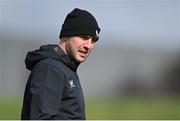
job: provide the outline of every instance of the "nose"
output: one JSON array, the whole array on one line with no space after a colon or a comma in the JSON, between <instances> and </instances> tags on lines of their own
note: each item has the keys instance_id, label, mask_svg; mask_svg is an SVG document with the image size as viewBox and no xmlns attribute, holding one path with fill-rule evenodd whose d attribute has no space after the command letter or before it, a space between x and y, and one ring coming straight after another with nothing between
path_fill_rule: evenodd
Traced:
<instances>
[{"instance_id":1,"label":"nose","mask_svg":"<svg viewBox=\"0 0 180 121\"><path fill-rule=\"evenodd\" d=\"M85 41L84 46L84 47L88 49L92 49L94 46L94 44L91 38L89 38L89 39Z\"/></svg>"}]
</instances>

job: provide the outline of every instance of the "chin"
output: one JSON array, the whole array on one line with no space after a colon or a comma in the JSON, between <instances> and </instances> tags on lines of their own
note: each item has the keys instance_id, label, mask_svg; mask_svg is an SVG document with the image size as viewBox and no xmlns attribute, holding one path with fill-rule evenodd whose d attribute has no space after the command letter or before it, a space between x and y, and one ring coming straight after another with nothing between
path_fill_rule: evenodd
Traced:
<instances>
[{"instance_id":1,"label":"chin","mask_svg":"<svg viewBox=\"0 0 180 121\"><path fill-rule=\"evenodd\" d=\"M85 60L86 56L82 56L78 54L74 56L74 58L76 61L81 63L82 62Z\"/></svg>"},{"instance_id":2,"label":"chin","mask_svg":"<svg viewBox=\"0 0 180 121\"><path fill-rule=\"evenodd\" d=\"M85 61L85 59L79 59L76 61L81 63Z\"/></svg>"},{"instance_id":3,"label":"chin","mask_svg":"<svg viewBox=\"0 0 180 121\"><path fill-rule=\"evenodd\" d=\"M81 63L82 62L86 61L85 60L85 58L77 58L76 61Z\"/></svg>"}]
</instances>

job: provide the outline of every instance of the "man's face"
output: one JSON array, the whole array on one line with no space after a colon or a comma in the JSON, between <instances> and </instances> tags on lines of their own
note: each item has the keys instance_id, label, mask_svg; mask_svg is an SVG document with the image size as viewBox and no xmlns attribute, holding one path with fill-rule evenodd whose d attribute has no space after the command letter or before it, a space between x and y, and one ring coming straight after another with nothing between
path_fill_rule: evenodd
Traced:
<instances>
[{"instance_id":1,"label":"man's face","mask_svg":"<svg viewBox=\"0 0 180 121\"><path fill-rule=\"evenodd\" d=\"M78 62L82 62L87 58L94 46L95 42L93 39L93 37L89 36L73 36L75 37L71 37L67 39L65 49L66 53L70 56L75 60Z\"/></svg>"}]
</instances>

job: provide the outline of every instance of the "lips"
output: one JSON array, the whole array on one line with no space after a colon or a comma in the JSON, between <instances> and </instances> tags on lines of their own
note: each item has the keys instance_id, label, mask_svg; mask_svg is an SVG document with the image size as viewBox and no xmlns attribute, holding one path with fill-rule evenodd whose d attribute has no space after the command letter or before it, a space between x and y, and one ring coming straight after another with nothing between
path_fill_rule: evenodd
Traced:
<instances>
[{"instance_id":1,"label":"lips","mask_svg":"<svg viewBox=\"0 0 180 121\"><path fill-rule=\"evenodd\" d=\"M87 54L88 52L87 51L79 50L80 53Z\"/></svg>"},{"instance_id":2,"label":"lips","mask_svg":"<svg viewBox=\"0 0 180 121\"><path fill-rule=\"evenodd\" d=\"M81 57L85 57L86 56L88 52L87 51L79 50L79 52L81 56Z\"/></svg>"}]
</instances>

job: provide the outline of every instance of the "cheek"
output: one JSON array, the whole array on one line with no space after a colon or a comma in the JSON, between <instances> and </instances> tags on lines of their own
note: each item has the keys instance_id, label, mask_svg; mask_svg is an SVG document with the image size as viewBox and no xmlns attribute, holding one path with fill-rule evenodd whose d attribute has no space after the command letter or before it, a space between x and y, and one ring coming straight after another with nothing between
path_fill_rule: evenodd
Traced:
<instances>
[{"instance_id":1,"label":"cheek","mask_svg":"<svg viewBox=\"0 0 180 121\"><path fill-rule=\"evenodd\" d=\"M68 44L69 52L70 55L75 55L78 51L79 47L74 43L70 43Z\"/></svg>"}]
</instances>

